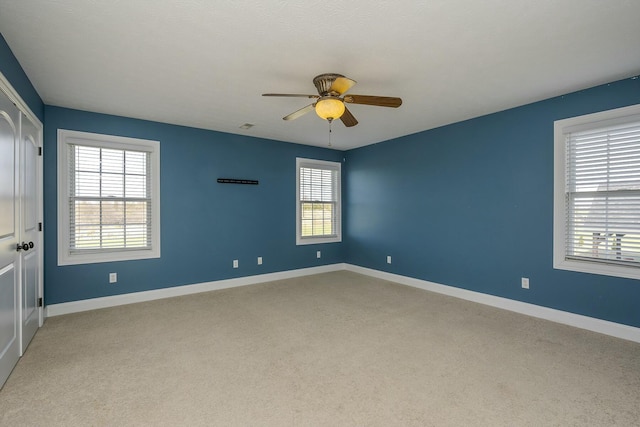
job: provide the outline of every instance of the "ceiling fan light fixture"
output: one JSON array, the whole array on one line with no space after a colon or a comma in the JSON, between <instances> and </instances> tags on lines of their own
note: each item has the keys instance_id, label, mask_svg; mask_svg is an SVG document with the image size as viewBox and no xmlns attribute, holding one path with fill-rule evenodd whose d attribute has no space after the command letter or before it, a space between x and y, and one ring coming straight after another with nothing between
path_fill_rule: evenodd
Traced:
<instances>
[{"instance_id":1,"label":"ceiling fan light fixture","mask_svg":"<svg viewBox=\"0 0 640 427\"><path fill-rule=\"evenodd\" d=\"M339 99L335 97L330 96L326 96L320 98L317 102L315 108L317 115L323 119L331 121L332 120L339 119L343 115L345 110L345 106L343 102Z\"/></svg>"},{"instance_id":2,"label":"ceiling fan light fixture","mask_svg":"<svg viewBox=\"0 0 640 427\"><path fill-rule=\"evenodd\" d=\"M266 93L262 96L293 97L299 97L318 100L282 118L287 121L295 119L314 110L319 117L330 122L336 119L340 119L346 127L353 127L359 123L348 108L347 110L345 103L397 108L402 104L402 99L395 97L376 96L368 95L345 95L357 82L340 74L332 73L325 73L317 76L312 80L319 95L276 93Z\"/></svg>"}]
</instances>

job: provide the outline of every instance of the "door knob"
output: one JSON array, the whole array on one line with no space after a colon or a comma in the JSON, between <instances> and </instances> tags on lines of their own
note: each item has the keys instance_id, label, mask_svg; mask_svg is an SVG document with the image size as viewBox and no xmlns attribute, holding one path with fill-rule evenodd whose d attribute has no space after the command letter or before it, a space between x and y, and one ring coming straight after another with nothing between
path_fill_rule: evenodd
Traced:
<instances>
[{"instance_id":1,"label":"door knob","mask_svg":"<svg viewBox=\"0 0 640 427\"><path fill-rule=\"evenodd\" d=\"M16 251L20 252L21 250L27 251L32 248L34 247L34 243L31 241L28 243L23 242L20 244L19 242L16 247Z\"/></svg>"}]
</instances>

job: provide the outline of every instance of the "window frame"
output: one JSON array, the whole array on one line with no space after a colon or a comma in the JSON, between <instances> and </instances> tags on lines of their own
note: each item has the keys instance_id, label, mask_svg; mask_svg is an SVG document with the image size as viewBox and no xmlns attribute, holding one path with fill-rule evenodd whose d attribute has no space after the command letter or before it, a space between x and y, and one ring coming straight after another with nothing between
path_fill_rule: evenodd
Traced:
<instances>
[{"instance_id":1,"label":"window frame","mask_svg":"<svg viewBox=\"0 0 640 427\"><path fill-rule=\"evenodd\" d=\"M640 267L594 261L586 259L566 259L567 214L569 207L566 200L566 135L573 132L595 129L617 124L634 122L640 119L640 104L554 121L554 208L553 231L553 268L557 269L625 278L640 279Z\"/></svg>"},{"instance_id":2,"label":"window frame","mask_svg":"<svg viewBox=\"0 0 640 427\"><path fill-rule=\"evenodd\" d=\"M342 219L341 178L341 162L336 162L297 157L296 160L296 245L322 244L329 243L337 243L342 241ZM336 197L335 220L335 225L336 231L335 235L327 236L302 237L302 223L301 212L302 204L300 186L300 168L309 168L336 171L335 193Z\"/></svg>"},{"instance_id":3,"label":"window frame","mask_svg":"<svg viewBox=\"0 0 640 427\"><path fill-rule=\"evenodd\" d=\"M157 258L161 257L160 230L160 142L151 140L68 130L58 129L57 162L58 171L57 175L58 249L58 266L134 260ZM71 145L90 146L109 149L144 151L149 153L151 193L151 249L109 249L104 252L93 250L89 253L71 253L69 248L70 230L69 187L71 180L69 165L69 150Z\"/></svg>"}]
</instances>

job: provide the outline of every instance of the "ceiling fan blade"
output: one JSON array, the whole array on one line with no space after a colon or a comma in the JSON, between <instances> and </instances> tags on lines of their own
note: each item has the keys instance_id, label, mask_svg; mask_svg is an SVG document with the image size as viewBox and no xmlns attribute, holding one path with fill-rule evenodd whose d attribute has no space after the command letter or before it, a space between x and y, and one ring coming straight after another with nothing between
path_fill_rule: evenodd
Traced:
<instances>
[{"instance_id":1,"label":"ceiling fan blade","mask_svg":"<svg viewBox=\"0 0 640 427\"><path fill-rule=\"evenodd\" d=\"M402 103L401 98L393 97L372 96L364 95L348 95L344 97L344 102L356 104L360 104L376 106L380 106L398 108Z\"/></svg>"},{"instance_id":2,"label":"ceiling fan blade","mask_svg":"<svg viewBox=\"0 0 640 427\"><path fill-rule=\"evenodd\" d=\"M332 84L328 92L335 92L339 95L346 93L350 88L354 86L357 82L353 80L346 77L337 77Z\"/></svg>"},{"instance_id":3,"label":"ceiling fan blade","mask_svg":"<svg viewBox=\"0 0 640 427\"><path fill-rule=\"evenodd\" d=\"M284 97L301 97L313 99L314 98L319 98L319 95L296 94L287 94L269 93L265 93L267 94L262 94L262 96Z\"/></svg>"},{"instance_id":4,"label":"ceiling fan blade","mask_svg":"<svg viewBox=\"0 0 640 427\"><path fill-rule=\"evenodd\" d=\"M314 110L315 104L316 103L313 103L302 108L284 117L283 116L283 120L292 120L297 118L309 112Z\"/></svg>"},{"instance_id":5,"label":"ceiling fan blade","mask_svg":"<svg viewBox=\"0 0 640 427\"><path fill-rule=\"evenodd\" d=\"M349 110L345 107L345 110L343 114L340 118L343 123L346 127L350 127L354 126L358 124L358 122Z\"/></svg>"}]
</instances>

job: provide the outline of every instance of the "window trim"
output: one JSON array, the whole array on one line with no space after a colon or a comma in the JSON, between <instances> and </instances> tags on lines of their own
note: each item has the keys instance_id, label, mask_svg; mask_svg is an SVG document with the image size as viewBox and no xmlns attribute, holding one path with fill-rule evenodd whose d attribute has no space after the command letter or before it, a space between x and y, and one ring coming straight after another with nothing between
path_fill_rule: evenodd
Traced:
<instances>
[{"instance_id":1,"label":"window trim","mask_svg":"<svg viewBox=\"0 0 640 427\"><path fill-rule=\"evenodd\" d=\"M160 142L156 141L110 135L58 129L57 162L58 171L57 175L58 251L58 265L72 265L157 258L161 257L160 230ZM75 143L80 145L127 150L145 151L150 153L151 185L151 249L132 250L128 249L105 252L94 252L83 254L71 254L68 247L70 228L70 219L68 189L70 179L68 163L68 156L69 146Z\"/></svg>"},{"instance_id":2,"label":"window trim","mask_svg":"<svg viewBox=\"0 0 640 427\"><path fill-rule=\"evenodd\" d=\"M613 264L608 264L586 260L566 259L565 255L566 251L565 237L567 232L566 225L566 214L568 207L566 201L565 185L566 181L566 134L574 132L598 128L619 123L634 121L640 117L640 104L621 108L554 121L554 208L553 231L553 268L557 269L625 278L640 279L640 268L632 266Z\"/></svg>"},{"instance_id":3,"label":"window trim","mask_svg":"<svg viewBox=\"0 0 640 427\"><path fill-rule=\"evenodd\" d=\"M341 178L341 163L337 162L318 160L298 157L296 160L296 245L322 244L327 243L336 243L342 241L342 219ZM307 237L303 238L301 235L301 209L300 186L300 167L323 169L337 170L336 195L336 235L324 237Z\"/></svg>"}]
</instances>

